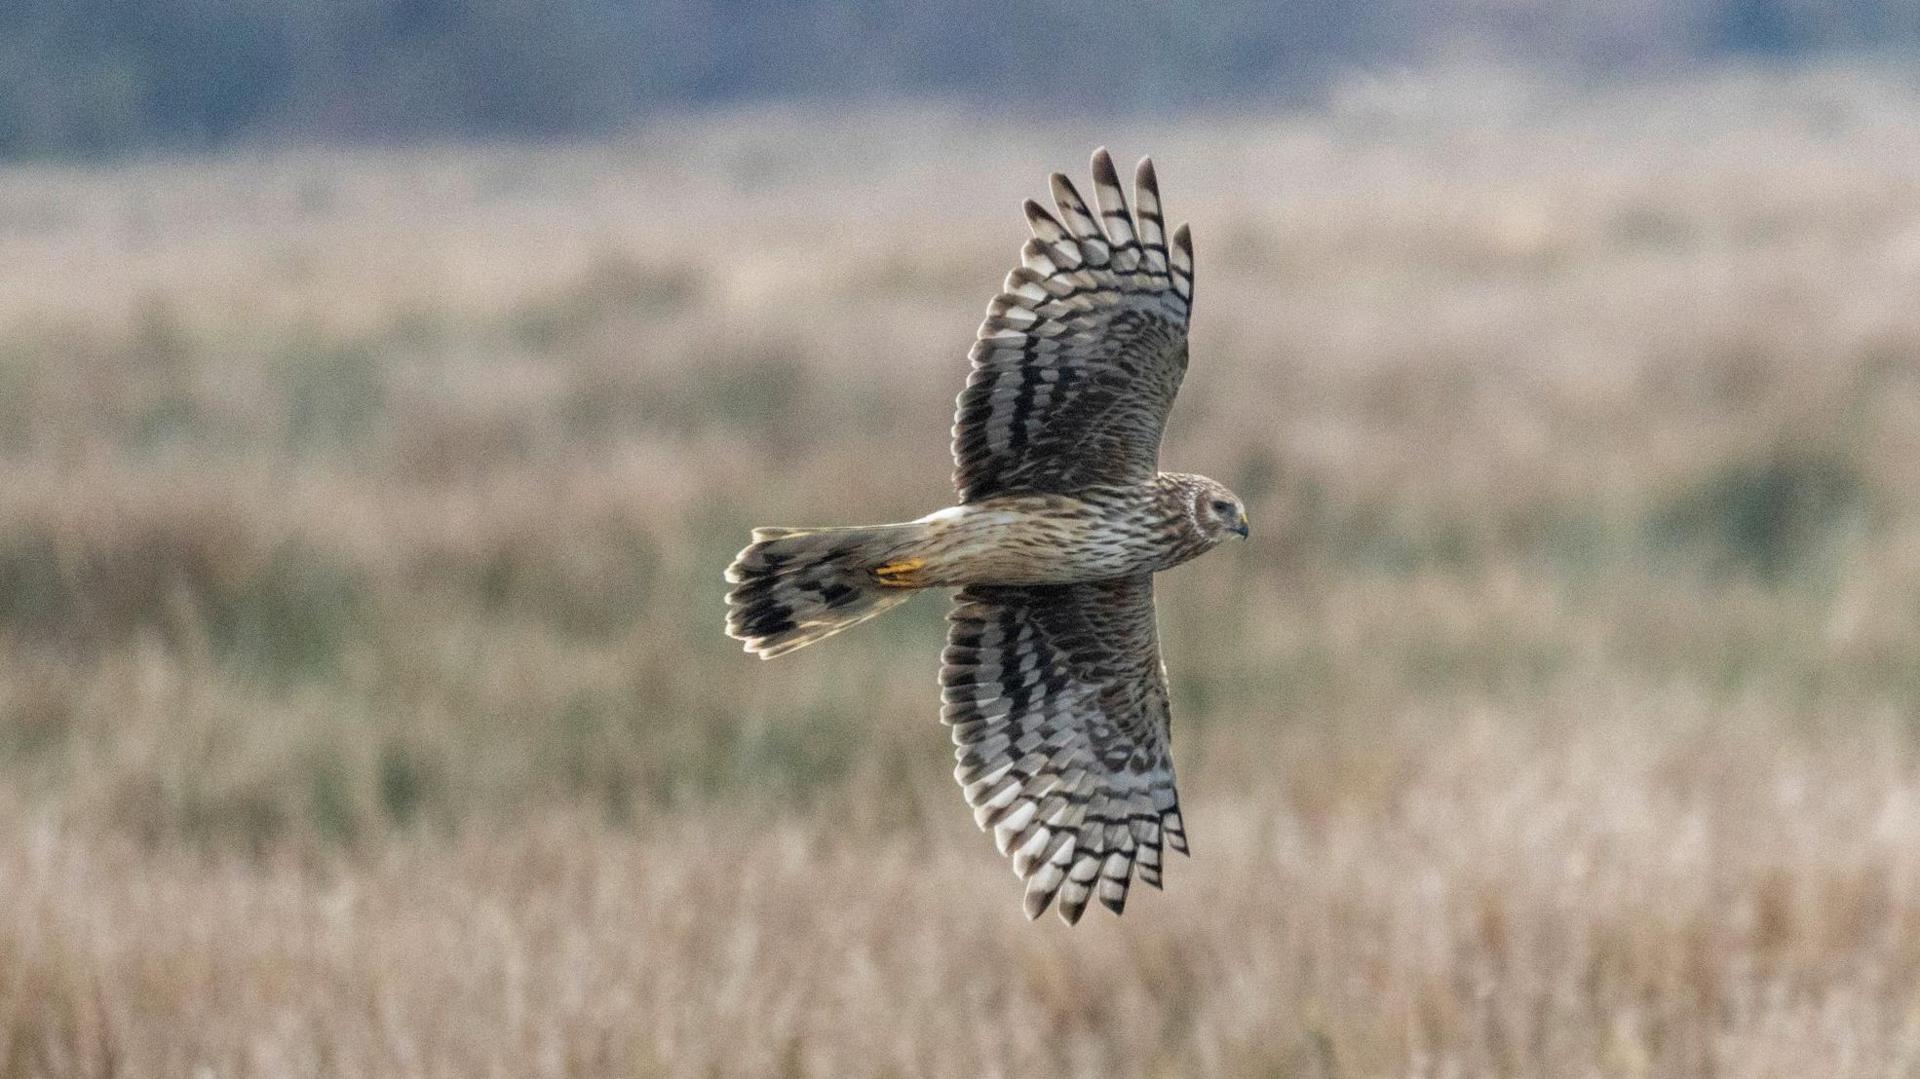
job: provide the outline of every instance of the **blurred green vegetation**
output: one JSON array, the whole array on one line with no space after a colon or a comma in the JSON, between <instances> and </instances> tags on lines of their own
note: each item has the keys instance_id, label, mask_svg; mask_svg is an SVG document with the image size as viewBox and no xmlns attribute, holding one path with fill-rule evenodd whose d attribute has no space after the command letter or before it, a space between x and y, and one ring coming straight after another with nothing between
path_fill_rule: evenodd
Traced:
<instances>
[{"instance_id":1,"label":"blurred green vegetation","mask_svg":"<svg viewBox=\"0 0 1920 1079\"><path fill-rule=\"evenodd\" d=\"M1017 5L808 2L691 5L670 0L344 0L320 4L271 0L14 0L0 8L0 156L110 154L144 146L205 147L252 136L294 135L359 138L546 136L605 131L675 108L758 99L889 99L959 96L996 108L1039 101L1076 107L1160 110L1308 92L1342 70L1403 64L1459 52L1521 63L1569 64L1627 76L1669 69L1676 63L1737 55L1777 57L1853 48L1908 51L1920 45L1920 12L1903 0L1699 0L1603 9L1564 0L1489 7L1469 0L1392 0L1377 4L1231 2L1196 11L1138 0L1094 9L1062 0Z\"/></svg>"},{"instance_id":2,"label":"blurred green vegetation","mask_svg":"<svg viewBox=\"0 0 1920 1079\"><path fill-rule=\"evenodd\" d=\"M787 667L790 698L768 699L753 683L781 673L744 660L719 632L720 566L765 511L754 503L762 487L698 485L691 516L644 490L570 500L564 478L631 437L695 441L717 431L754 431L776 446L785 427L857 431L869 420L862 375L751 346L690 369L568 363L569 374L479 442L464 442L460 417L403 406L422 348L484 356L501 339L544 356L586 346L597 324L657 316L652 285L609 300L597 270L572 294L547 295L531 307L551 328L529 339L525 311L419 338L406 331L335 338L301 325L276 342L250 335L264 395L248 414L223 416L217 400L152 393L154 404L92 417L139 485L142 469L180 483L169 462L273 462L260 489L241 470L188 480L183 500L97 493L115 507L79 528L49 515L0 518L0 634L37 662L108 668L158 649L215 689L206 728L91 795L140 835L264 851L294 835L349 846L396 829L453 827L552 799L594 806L617 826L654 811L723 802L746 811L783 811L824 798L891 800L908 813L924 789L942 790L947 748L931 718L942 601L930 596ZM1393 487L1354 492L1337 473L1279 472L1254 457L1245 475L1275 544L1218 554L1202 599L1167 588L1182 730L1204 739L1228 715L1350 716L1398 699L1530 698L1591 667L1595 647L1614 677L1698 680L1736 694L1760 685L1820 693L1875 693L1920 706L1920 682L1889 662L1837 662L1806 635L1833 616L1847 542L1873 529L1876 482L1854 448L1784 446L1713 459L1640 485L1637 502L1606 513L1577 494L1545 488L1490 503ZM114 727L99 701L25 694L0 709L0 767L60 784ZM532 477L467 525L429 525L403 503L456 494L497 474ZM135 388L158 379L151 312L90 354ZM367 506L280 502L271 485L314 471L384 503L389 520L341 521ZM235 362L227 334L172 329L168 364L187 371ZM1261 617L1254 595L1283 578L1302 629L1278 643L1242 632ZM1523 594L1552 603L1555 617L1536 633L1497 596L1517 579ZM447 438L471 456L453 471L417 446ZM69 379L74 370L47 364L15 378ZM156 438L155 407L174 418Z\"/></svg>"}]
</instances>

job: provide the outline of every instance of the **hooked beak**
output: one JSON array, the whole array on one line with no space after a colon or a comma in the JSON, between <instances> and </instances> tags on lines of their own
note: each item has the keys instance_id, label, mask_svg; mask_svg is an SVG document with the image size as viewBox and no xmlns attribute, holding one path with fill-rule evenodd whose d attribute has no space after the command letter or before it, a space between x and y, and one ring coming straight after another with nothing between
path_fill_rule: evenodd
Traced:
<instances>
[{"instance_id":1,"label":"hooked beak","mask_svg":"<svg viewBox=\"0 0 1920 1079\"><path fill-rule=\"evenodd\" d=\"M1248 519L1243 508L1240 513L1235 526L1230 530L1236 533L1243 539L1248 538L1250 531Z\"/></svg>"}]
</instances>

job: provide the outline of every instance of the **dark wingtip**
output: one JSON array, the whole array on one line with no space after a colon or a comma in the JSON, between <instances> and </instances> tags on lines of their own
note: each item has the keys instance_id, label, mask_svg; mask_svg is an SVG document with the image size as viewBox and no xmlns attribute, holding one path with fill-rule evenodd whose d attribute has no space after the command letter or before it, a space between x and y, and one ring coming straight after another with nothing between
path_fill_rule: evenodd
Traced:
<instances>
[{"instance_id":1,"label":"dark wingtip","mask_svg":"<svg viewBox=\"0 0 1920 1079\"><path fill-rule=\"evenodd\" d=\"M1152 192L1158 197L1157 173L1151 157L1143 156L1137 164L1135 172L1135 181L1138 186Z\"/></svg>"}]
</instances>

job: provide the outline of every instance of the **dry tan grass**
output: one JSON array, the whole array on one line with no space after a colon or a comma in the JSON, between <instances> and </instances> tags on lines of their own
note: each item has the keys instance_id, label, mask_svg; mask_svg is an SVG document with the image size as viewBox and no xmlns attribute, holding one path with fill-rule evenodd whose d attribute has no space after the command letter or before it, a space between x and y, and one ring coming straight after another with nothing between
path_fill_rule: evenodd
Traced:
<instances>
[{"instance_id":1,"label":"dry tan grass","mask_svg":"<svg viewBox=\"0 0 1920 1079\"><path fill-rule=\"evenodd\" d=\"M1870 71L1720 77L1570 100L1524 80L1357 85L1319 113L1042 130L958 115L761 113L662 123L621 143L531 149L300 152L0 176L0 1075L1364 1075L1893 1076L1920 1063L1920 392L1920 91ZM751 526L905 518L947 501L944 433L970 333L1019 239L1017 199L1100 141L1157 155L1175 215L1192 219L1202 262L1194 359L1166 459L1230 482L1251 500L1255 539L1171 574L1162 607L1195 858L1171 865L1168 890L1074 929L1020 918L1016 885L960 805L933 699L942 605L927 598L821 647L763 666L720 637L720 570Z\"/></svg>"}]
</instances>

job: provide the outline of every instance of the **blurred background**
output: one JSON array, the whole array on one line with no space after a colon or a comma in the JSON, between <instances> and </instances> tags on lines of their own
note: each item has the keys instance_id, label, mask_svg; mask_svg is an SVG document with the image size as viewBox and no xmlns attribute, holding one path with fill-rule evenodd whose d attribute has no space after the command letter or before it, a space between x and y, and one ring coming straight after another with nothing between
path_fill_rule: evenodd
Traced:
<instances>
[{"instance_id":1,"label":"blurred background","mask_svg":"<svg viewBox=\"0 0 1920 1079\"><path fill-rule=\"evenodd\" d=\"M1920 8L1905 0L1392 0L1379 4L729 4L599 0L12 0L0 28L0 1076L1364 1075L1891 1076L1920 1068ZM763 665L722 635L722 570L752 527L902 520L949 503L947 431L973 331L1025 235L1018 203L1100 146L1157 159L1171 219L1191 221L1199 260L1193 358L1163 459L1225 480L1250 501L1254 537L1163 577L1160 613L1192 848L1119 919L1026 923L1016 882L961 803L935 701L944 600L930 595L822 645Z\"/></svg>"}]
</instances>

